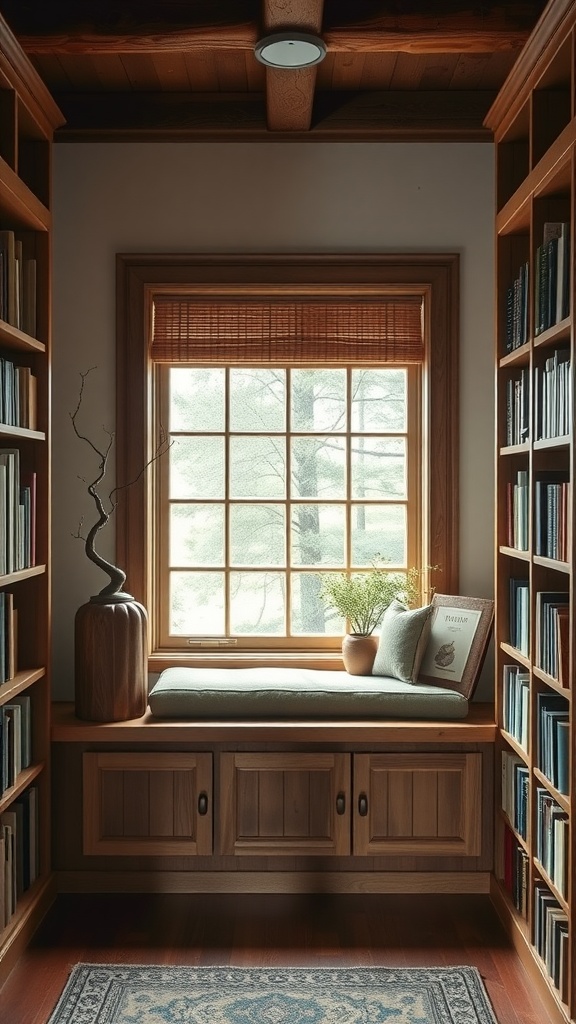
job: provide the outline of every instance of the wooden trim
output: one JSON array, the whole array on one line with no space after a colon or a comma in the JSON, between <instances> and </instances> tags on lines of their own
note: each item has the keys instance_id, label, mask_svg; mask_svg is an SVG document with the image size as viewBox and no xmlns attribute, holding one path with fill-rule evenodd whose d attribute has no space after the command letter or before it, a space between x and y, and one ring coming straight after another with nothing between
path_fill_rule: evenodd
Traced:
<instances>
[{"instance_id":1,"label":"wooden trim","mask_svg":"<svg viewBox=\"0 0 576 1024\"><path fill-rule=\"evenodd\" d=\"M487 114L484 122L499 138L513 122L522 106L528 99L533 88L545 69L547 62L576 22L576 10L573 0L555 0L548 4L534 28L493 104Z\"/></svg>"},{"instance_id":2,"label":"wooden trim","mask_svg":"<svg viewBox=\"0 0 576 1024\"><path fill-rule=\"evenodd\" d=\"M316 92L309 130L270 130L267 125L265 100L263 94L209 93L202 94L172 93L147 95L145 105L138 93L93 94L58 93L57 98L66 118L66 125L56 133L56 141L251 141L333 142L338 141L447 141L492 142L492 133L482 124L495 97L494 91L475 91L461 90L429 92L409 91L345 93Z\"/></svg>"},{"instance_id":3,"label":"wooden trim","mask_svg":"<svg viewBox=\"0 0 576 1024\"><path fill-rule=\"evenodd\" d=\"M428 466L426 489L429 499L430 518L424 553L426 562L442 566L442 589L458 594L458 282L459 260L458 254L305 255L218 256L213 254L179 256L117 255L117 481L137 480L135 485L125 490L117 511L117 563L125 567L131 593L148 608L152 607L150 550L151 524L151 487L140 472L151 456L152 440L148 426L152 418L150 375L146 346L151 294L155 286L191 284L213 286L232 285L251 295L260 286L283 285L329 287L335 295L354 294L355 287L411 285L421 287L426 299L428 354L423 383L426 418L423 437ZM175 651L172 660L200 664L199 658Z\"/></svg>"},{"instance_id":4,"label":"wooden trim","mask_svg":"<svg viewBox=\"0 0 576 1024\"><path fill-rule=\"evenodd\" d=\"M258 872L237 870L230 872L110 872L84 871L57 872L56 877L59 893L132 892L183 893L316 893L320 890L324 893L439 893L443 894L488 893L490 888L490 876L488 872L329 872Z\"/></svg>"},{"instance_id":5,"label":"wooden trim","mask_svg":"<svg viewBox=\"0 0 576 1024\"><path fill-rule=\"evenodd\" d=\"M16 39L4 18L0 14L0 33L2 54L4 59L1 75L19 96L47 139L51 139L54 130L64 124L64 118L55 101L41 78L23 52L21 41Z\"/></svg>"},{"instance_id":6,"label":"wooden trim","mask_svg":"<svg viewBox=\"0 0 576 1024\"><path fill-rule=\"evenodd\" d=\"M3 984L18 959L30 942L35 931L55 900L57 892L57 883L54 874L35 884L29 903L26 906L26 894L20 898L17 910L17 916L11 921L3 935L3 942L0 954L0 986Z\"/></svg>"},{"instance_id":7,"label":"wooden trim","mask_svg":"<svg viewBox=\"0 0 576 1024\"><path fill-rule=\"evenodd\" d=\"M494 743L497 731L492 704L471 703L468 719L449 721L400 720L366 721L220 721L193 722L156 719L147 713L143 718L127 722L99 723L81 721L75 717L73 703L55 703L52 710L52 741L60 743L127 743L152 747L160 743L194 744L219 742L360 743Z\"/></svg>"},{"instance_id":8,"label":"wooden trim","mask_svg":"<svg viewBox=\"0 0 576 1024\"><path fill-rule=\"evenodd\" d=\"M376 17L360 28L336 25L325 28L322 35L329 52L377 53L404 52L415 54L436 53L490 53L520 50L528 38L527 30L516 27L501 17L476 16L460 14L450 17L397 15ZM259 35L257 23L245 23L199 26L174 29L144 24L135 31L126 30L123 34L96 31L94 27L80 30L39 35L21 34L19 42L28 55L49 55L174 53L183 50L190 54L208 50L242 53L253 51ZM292 25L301 25L301 18L292 18L292 2L289 17L283 16Z\"/></svg>"}]
</instances>

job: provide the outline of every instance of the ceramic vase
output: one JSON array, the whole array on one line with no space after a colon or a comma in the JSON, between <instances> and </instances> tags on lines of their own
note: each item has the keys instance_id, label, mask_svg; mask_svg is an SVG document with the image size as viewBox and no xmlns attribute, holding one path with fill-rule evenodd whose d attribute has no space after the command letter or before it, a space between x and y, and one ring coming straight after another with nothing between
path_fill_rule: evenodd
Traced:
<instances>
[{"instance_id":1,"label":"ceramic vase","mask_svg":"<svg viewBox=\"0 0 576 1024\"><path fill-rule=\"evenodd\" d=\"M378 644L378 637L373 635L347 634L343 637L342 648L343 665L348 673L354 675L371 675Z\"/></svg>"},{"instance_id":2,"label":"ceramic vase","mask_svg":"<svg viewBox=\"0 0 576 1024\"><path fill-rule=\"evenodd\" d=\"M147 614L145 608L129 595L119 593L112 595L97 595L78 609L75 619L75 704L76 716L81 719L100 722L121 721L141 717L147 707Z\"/></svg>"}]
</instances>

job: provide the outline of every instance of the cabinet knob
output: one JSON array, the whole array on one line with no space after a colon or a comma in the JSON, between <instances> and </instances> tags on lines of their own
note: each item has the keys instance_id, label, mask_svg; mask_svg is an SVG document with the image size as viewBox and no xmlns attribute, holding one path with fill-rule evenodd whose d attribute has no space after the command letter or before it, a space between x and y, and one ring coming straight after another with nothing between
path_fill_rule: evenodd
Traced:
<instances>
[{"instance_id":1,"label":"cabinet knob","mask_svg":"<svg viewBox=\"0 0 576 1024\"><path fill-rule=\"evenodd\" d=\"M198 803L198 811L199 815L203 816L207 814L208 808L208 798L207 793L203 792L199 794Z\"/></svg>"},{"instance_id":2,"label":"cabinet knob","mask_svg":"<svg viewBox=\"0 0 576 1024\"><path fill-rule=\"evenodd\" d=\"M345 794L341 792L337 794L336 801L336 810L338 815L343 815L345 812Z\"/></svg>"},{"instance_id":3,"label":"cabinet knob","mask_svg":"<svg viewBox=\"0 0 576 1024\"><path fill-rule=\"evenodd\" d=\"M367 797L365 793L361 793L359 796L358 805L358 811L360 816L366 816L368 813L368 802Z\"/></svg>"}]
</instances>

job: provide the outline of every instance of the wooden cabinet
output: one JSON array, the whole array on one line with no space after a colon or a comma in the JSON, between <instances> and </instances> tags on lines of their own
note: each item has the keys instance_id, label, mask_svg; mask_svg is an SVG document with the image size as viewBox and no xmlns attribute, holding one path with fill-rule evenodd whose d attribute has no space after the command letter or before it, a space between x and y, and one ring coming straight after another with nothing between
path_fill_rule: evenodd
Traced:
<instances>
[{"instance_id":1,"label":"wooden cabinet","mask_svg":"<svg viewBox=\"0 0 576 1024\"><path fill-rule=\"evenodd\" d=\"M489 781L480 751L366 753L343 751L271 751L167 752L150 750L143 752L84 752L82 758L83 794L83 854L87 856L231 857L249 858L302 857L479 858L482 853L483 806ZM212 822L217 839L212 843Z\"/></svg>"},{"instance_id":2,"label":"wooden cabinet","mask_svg":"<svg viewBox=\"0 0 576 1024\"><path fill-rule=\"evenodd\" d=\"M231 753L225 752L220 755L220 798L218 812L220 819L222 854L247 855L313 855L348 855L351 848L350 821L351 790L350 753Z\"/></svg>"},{"instance_id":3,"label":"wooden cabinet","mask_svg":"<svg viewBox=\"0 0 576 1024\"><path fill-rule=\"evenodd\" d=\"M50 195L50 153L53 131L64 119L0 16L0 463L6 463L0 475L0 744L9 758L0 777L0 856L11 850L14 866L2 880L5 912L0 919L0 984L54 896L50 870L49 712L50 590L50 456L50 250L51 228Z\"/></svg>"},{"instance_id":4,"label":"wooden cabinet","mask_svg":"<svg viewBox=\"0 0 576 1024\"><path fill-rule=\"evenodd\" d=\"M482 758L480 753L462 753L386 754L355 754L354 762L354 853L360 855L383 855L478 856L481 850L482 794Z\"/></svg>"},{"instance_id":5,"label":"wooden cabinet","mask_svg":"<svg viewBox=\"0 0 576 1024\"><path fill-rule=\"evenodd\" d=\"M576 920L574 908L576 877L573 801L576 758L573 700L576 624L573 481L576 464L574 425L574 268L576 153L576 10L573 3L557 0L549 3L486 119L496 142L497 325L496 332L497 426L496 614L496 701L499 730L496 771L503 778L497 792L495 901L529 967L565 1019L576 1018Z\"/></svg>"},{"instance_id":6,"label":"wooden cabinet","mask_svg":"<svg viewBox=\"0 0 576 1024\"><path fill-rule=\"evenodd\" d=\"M121 753L84 753L83 764L84 852L88 854L111 855L135 854L149 856L170 855L210 855L212 851L212 758L210 754L166 753Z\"/></svg>"}]
</instances>

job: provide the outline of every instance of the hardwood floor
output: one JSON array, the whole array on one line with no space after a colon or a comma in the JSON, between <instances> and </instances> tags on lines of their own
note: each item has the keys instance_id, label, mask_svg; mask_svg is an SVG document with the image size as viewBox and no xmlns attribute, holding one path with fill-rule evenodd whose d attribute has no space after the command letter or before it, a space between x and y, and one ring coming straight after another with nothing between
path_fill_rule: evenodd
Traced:
<instances>
[{"instance_id":1,"label":"hardwood floor","mask_svg":"<svg viewBox=\"0 0 576 1024\"><path fill-rule=\"evenodd\" d=\"M256 966L276 965L323 966L436 966L466 964L476 966L481 973L500 1024L545 1024L550 1018L530 985L529 979L505 935L487 896L346 895L326 896L212 895L130 895L61 895L0 992L0 1019L3 1024L45 1024L65 983L71 966L78 962Z\"/></svg>"}]
</instances>

